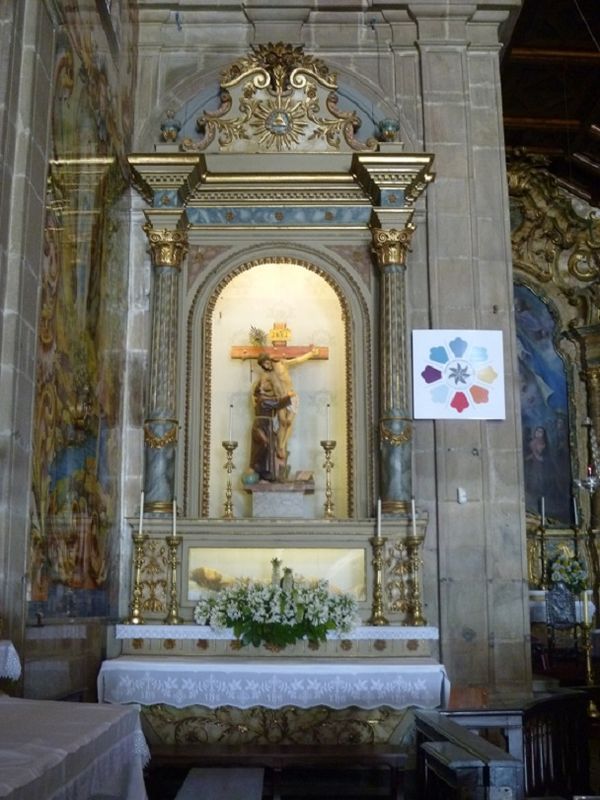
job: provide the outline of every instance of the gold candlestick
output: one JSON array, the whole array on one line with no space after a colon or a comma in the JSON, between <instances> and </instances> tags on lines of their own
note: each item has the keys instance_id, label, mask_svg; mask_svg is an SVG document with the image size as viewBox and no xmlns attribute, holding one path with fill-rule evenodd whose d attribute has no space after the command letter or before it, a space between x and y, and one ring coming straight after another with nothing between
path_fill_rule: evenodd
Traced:
<instances>
[{"instance_id":1,"label":"gold candlestick","mask_svg":"<svg viewBox=\"0 0 600 800\"><path fill-rule=\"evenodd\" d=\"M374 572L372 613L368 623L374 626L381 626L389 624L388 619L384 616L383 593L383 552L387 537L374 536L369 539L371 544L373 553L372 564Z\"/></svg>"},{"instance_id":2,"label":"gold candlestick","mask_svg":"<svg viewBox=\"0 0 600 800\"><path fill-rule=\"evenodd\" d=\"M423 616L420 583L419 575L422 562L420 555L420 548L424 537L413 532L406 537L405 543L407 558L407 577L409 588L407 603L407 612L410 620L409 625L418 627L427 625L427 621Z\"/></svg>"},{"instance_id":3,"label":"gold candlestick","mask_svg":"<svg viewBox=\"0 0 600 800\"><path fill-rule=\"evenodd\" d=\"M545 524L541 521L539 526L540 538L540 563L541 569L539 585L540 590L547 590L546 572L545 535L546 531Z\"/></svg>"},{"instance_id":4,"label":"gold candlestick","mask_svg":"<svg viewBox=\"0 0 600 800\"><path fill-rule=\"evenodd\" d=\"M336 440L325 439L320 441L320 443L325 452L325 461L323 465L326 475L325 494L324 515L325 519L331 519L335 518L334 511L333 494L331 482L331 472L334 465L331 457L332 453L336 446Z\"/></svg>"},{"instance_id":5,"label":"gold candlestick","mask_svg":"<svg viewBox=\"0 0 600 800\"><path fill-rule=\"evenodd\" d=\"M221 442L226 451L227 457L225 465L224 465L228 476L226 485L224 509L223 519L230 520L234 518L233 512L232 495L232 484L231 475L235 466L233 463L233 453L238 445L237 441L225 440Z\"/></svg>"},{"instance_id":6,"label":"gold candlestick","mask_svg":"<svg viewBox=\"0 0 600 800\"><path fill-rule=\"evenodd\" d=\"M586 677L586 686L595 686L591 654L592 646L591 631L593 627L592 622L585 620L585 616L587 616L587 610L584 616L585 622L579 623L582 631L582 643L585 655ZM591 695L588 704L588 716L595 719L600 718L600 713ZM584 592L584 602L587 608L587 592Z\"/></svg>"},{"instance_id":7,"label":"gold candlestick","mask_svg":"<svg viewBox=\"0 0 600 800\"><path fill-rule=\"evenodd\" d=\"M142 595L141 572L144 556L144 544L148 538L148 534L144 534L140 526L138 533L133 535L134 553L133 561L134 571L134 577L132 591L132 598L130 608L130 615L124 622L127 624L140 625L145 623L142 614Z\"/></svg>"},{"instance_id":8,"label":"gold candlestick","mask_svg":"<svg viewBox=\"0 0 600 800\"><path fill-rule=\"evenodd\" d=\"M177 568L178 564L177 555L177 551L182 538L174 534L166 537L166 542L169 550L168 555L168 565L170 569L169 609L166 617L164 621L165 624L181 624L183 621L179 614L179 606L177 598Z\"/></svg>"}]
</instances>

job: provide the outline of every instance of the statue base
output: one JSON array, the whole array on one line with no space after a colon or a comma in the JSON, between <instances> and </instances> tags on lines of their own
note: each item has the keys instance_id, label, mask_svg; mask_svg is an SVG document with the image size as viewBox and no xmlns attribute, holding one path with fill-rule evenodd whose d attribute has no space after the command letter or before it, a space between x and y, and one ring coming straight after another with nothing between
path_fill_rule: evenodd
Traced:
<instances>
[{"instance_id":1,"label":"statue base","mask_svg":"<svg viewBox=\"0 0 600 800\"><path fill-rule=\"evenodd\" d=\"M298 471L292 480L280 482L272 482L264 481L245 487L246 491L252 495L252 516L256 518L309 518L309 513L304 501L306 495L314 493L314 480L313 473L308 471Z\"/></svg>"}]
</instances>

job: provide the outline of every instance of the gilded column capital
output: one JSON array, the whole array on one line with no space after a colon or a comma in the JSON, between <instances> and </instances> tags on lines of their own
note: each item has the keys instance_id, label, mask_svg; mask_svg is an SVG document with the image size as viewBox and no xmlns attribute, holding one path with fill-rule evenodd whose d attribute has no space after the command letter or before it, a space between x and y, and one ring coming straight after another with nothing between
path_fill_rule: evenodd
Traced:
<instances>
[{"instance_id":1,"label":"gilded column capital","mask_svg":"<svg viewBox=\"0 0 600 800\"><path fill-rule=\"evenodd\" d=\"M155 267L164 266L173 267L179 270L183 259L188 251L188 244L187 229L168 229L156 230L150 223L146 223L143 228L148 238L150 245L153 264Z\"/></svg>"},{"instance_id":2,"label":"gilded column capital","mask_svg":"<svg viewBox=\"0 0 600 800\"><path fill-rule=\"evenodd\" d=\"M590 389L591 389L595 392L600 392L600 366L595 366L593 367L586 367L584 371L585 379Z\"/></svg>"},{"instance_id":3,"label":"gilded column capital","mask_svg":"<svg viewBox=\"0 0 600 800\"><path fill-rule=\"evenodd\" d=\"M405 265L406 255L410 248L410 244L415 227L413 223L408 223L402 230L374 228L372 230L373 250L376 255L378 264L380 268L393 265Z\"/></svg>"}]
</instances>

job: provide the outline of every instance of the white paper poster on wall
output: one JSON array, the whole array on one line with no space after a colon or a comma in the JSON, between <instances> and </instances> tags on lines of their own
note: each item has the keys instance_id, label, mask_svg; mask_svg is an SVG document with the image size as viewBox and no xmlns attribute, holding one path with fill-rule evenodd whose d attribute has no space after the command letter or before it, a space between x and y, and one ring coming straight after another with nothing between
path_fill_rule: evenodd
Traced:
<instances>
[{"instance_id":1,"label":"white paper poster on wall","mask_svg":"<svg viewBox=\"0 0 600 800\"><path fill-rule=\"evenodd\" d=\"M505 419L505 398L502 331L483 330L413 330L413 418L418 419Z\"/></svg>"}]
</instances>

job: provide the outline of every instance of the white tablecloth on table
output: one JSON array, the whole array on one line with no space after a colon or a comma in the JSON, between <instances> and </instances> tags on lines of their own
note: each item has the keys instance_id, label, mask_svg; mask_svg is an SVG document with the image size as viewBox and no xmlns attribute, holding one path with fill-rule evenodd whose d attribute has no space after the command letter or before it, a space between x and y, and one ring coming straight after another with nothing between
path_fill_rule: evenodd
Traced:
<instances>
[{"instance_id":1,"label":"white tablecloth on table","mask_svg":"<svg viewBox=\"0 0 600 800\"><path fill-rule=\"evenodd\" d=\"M151 624L140 625L117 624L115 634L117 639L190 639L194 640L203 639L234 640L236 637L231 628L215 629L204 625L188 624L178 625L175 629L173 625ZM350 640L354 641L363 640L439 640L439 631L437 627L429 626L418 627L394 625L384 626L372 626L365 625L356 627L346 634L331 630L326 636L330 640Z\"/></svg>"},{"instance_id":2,"label":"white tablecloth on table","mask_svg":"<svg viewBox=\"0 0 600 800\"><path fill-rule=\"evenodd\" d=\"M16 681L21 675L21 664L18 654L11 641L7 640L0 640L0 678L8 678Z\"/></svg>"},{"instance_id":3,"label":"white tablecloth on table","mask_svg":"<svg viewBox=\"0 0 600 800\"><path fill-rule=\"evenodd\" d=\"M129 800L147 800L143 777L143 765L149 760L149 751L140 726L139 709L96 704L30 700L0 696L0 797L12 800L85 800L95 794Z\"/></svg>"},{"instance_id":4,"label":"white tablecloth on table","mask_svg":"<svg viewBox=\"0 0 600 800\"><path fill-rule=\"evenodd\" d=\"M426 658L397 659L387 658L383 662L374 659L272 658L266 659L163 657L141 656L123 656L103 662L98 679L98 696L101 701L113 703L166 704L182 708L193 704L213 708L229 705L239 708L259 706L278 708L289 705L306 708L322 705L337 709L355 706L365 709L387 706L398 709L414 706L434 708L444 705L449 693L449 683L444 666Z\"/></svg>"}]
</instances>

